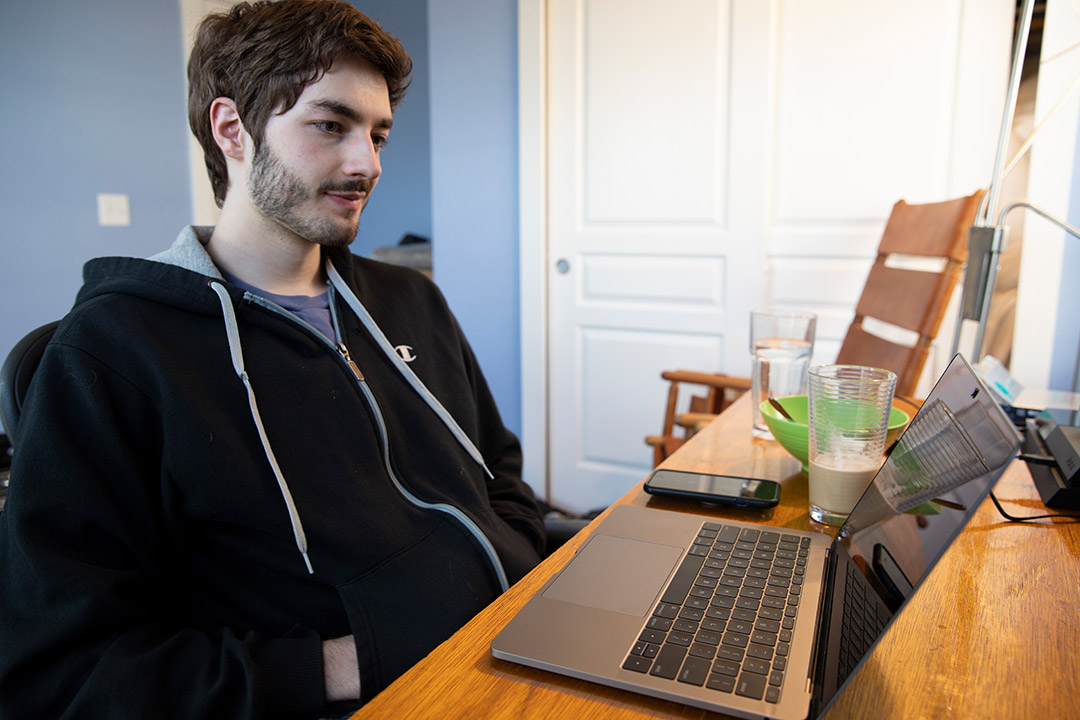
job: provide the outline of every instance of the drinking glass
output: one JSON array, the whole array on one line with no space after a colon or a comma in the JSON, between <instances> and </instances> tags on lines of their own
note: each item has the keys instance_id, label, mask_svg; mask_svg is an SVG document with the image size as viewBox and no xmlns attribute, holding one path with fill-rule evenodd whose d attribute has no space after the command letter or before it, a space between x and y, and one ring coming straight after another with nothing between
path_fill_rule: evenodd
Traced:
<instances>
[{"instance_id":1,"label":"drinking glass","mask_svg":"<svg viewBox=\"0 0 1080 720\"><path fill-rule=\"evenodd\" d=\"M768 309L753 310L751 314L750 343L753 364L751 377L753 405L753 422L752 433L757 437L773 439L761 413L760 404L772 397L807 394L807 372L813 350L816 325L816 315L809 312Z\"/></svg>"},{"instance_id":2,"label":"drinking glass","mask_svg":"<svg viewBox=\"0 0 1080 720\"><path fill-rule=\"evenodd\" d=\"M809 369L809 508L811 517L818 522L841 526L877 472L884 459L885 442L897 375L889 370L851 365L826 365Z\"/></svg>"}]
</instances>

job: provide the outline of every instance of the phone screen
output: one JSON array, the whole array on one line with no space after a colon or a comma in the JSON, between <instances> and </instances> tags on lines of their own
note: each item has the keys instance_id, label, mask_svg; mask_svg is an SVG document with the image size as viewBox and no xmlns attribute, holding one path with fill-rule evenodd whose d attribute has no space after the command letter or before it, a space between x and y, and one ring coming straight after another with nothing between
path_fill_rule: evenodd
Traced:
<instances>
[{"instance_id":1,"label":"phone screen","mask_svg":"<svg viewBox=\"0 0 1080 720\"><path fill-rule=\"evenodd\" d=\"M664 491L700 497L730 498L762 502L772 502L778 499L780 486L774 481L740 477L665 470L657 470L647 481L646 488L651 492Z\"/></svg>"}]
</instances>

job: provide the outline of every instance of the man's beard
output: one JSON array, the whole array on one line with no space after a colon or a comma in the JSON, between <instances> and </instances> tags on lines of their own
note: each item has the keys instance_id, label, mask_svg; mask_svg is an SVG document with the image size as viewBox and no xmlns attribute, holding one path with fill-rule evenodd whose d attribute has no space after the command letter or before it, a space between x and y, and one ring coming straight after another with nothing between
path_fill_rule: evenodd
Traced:
<instances>
[{"instance_id":1,"label":"man's beard","mask_svg":"<svg viewBox=\"0 0 1080 720\"><path fill-rule=\"evenodd\" d=\"M318 215L314 212L303 216L296 208L308 199L316 198L325 192L370 192L372 183L362 180L349 180L337 182L326 182L311 192L297 175L269 148L268 143L264 141L255 151L251 173L248 180L248 192L254 204L263 214L309 242L330 247L346 247L356 238L359 219L359 214L354 222L344 225L330 217Z\"/></svg>"}]
</instances>

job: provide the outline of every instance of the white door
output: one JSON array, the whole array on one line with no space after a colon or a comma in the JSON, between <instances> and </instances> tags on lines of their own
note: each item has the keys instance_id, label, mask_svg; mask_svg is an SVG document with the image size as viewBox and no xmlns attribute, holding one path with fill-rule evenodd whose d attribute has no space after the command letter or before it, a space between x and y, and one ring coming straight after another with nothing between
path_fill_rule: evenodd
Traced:
<instances>
[{"instance_id":1,"label":"white door","mask_svg":"<svg viewBox=\"0 0 1080 720\"><path fill-rule=\"evenodd\" d=\"M650 0L565 0L549 4L549 122L550 400L551 477L554 503L579 510L606 505L643 477L652 459L643 436L659 431L665 391L658 378L664 368L745 371L747 317L762 297L763 246L761 233L764 183L737 177L731 170L750 166L760 179L765 163L751 159L733 138L746 138L749 146L763 146L766 112L764 94L731 111L732 88L767 79L751 62L732 62L733 22L731 3L708 0L657 2Z\"/></svg>"},{"instance_id":2,"label":"white door","mask_svg":"<svg viewBox=\"0 0 1080 720\"><path fill-rule=\"evenodd\" d=\"M748 374L748 312L763 304L813 310L820 316L815 362L830 361L838 348L891 206L900 198L919 203L968 194L988 182L1008 69L1012 15L1008 0L979 3L977 10L961 0L772 0L521 0L521 18L547 23L541 50L544 128L537 132L523 117L523 333L547 324L546 350L523 337L523 373L539 367L546 384L546 406L523 377L527 478L537 487L536 451L546 445L547 499L578 512L612 503L650 470L651 453L642 438L660 430L666 387L658 374L676 368ZM531 247L530 170L546 171L540 238L542 253ZM522 25L523 109L528 109L530 36ZM528 281L531 258L541 258L545 284ZM544 151L542 163L530 161L531 136ZM543 440L532 416L546 417Z\"/></svg>"}]
</instances>

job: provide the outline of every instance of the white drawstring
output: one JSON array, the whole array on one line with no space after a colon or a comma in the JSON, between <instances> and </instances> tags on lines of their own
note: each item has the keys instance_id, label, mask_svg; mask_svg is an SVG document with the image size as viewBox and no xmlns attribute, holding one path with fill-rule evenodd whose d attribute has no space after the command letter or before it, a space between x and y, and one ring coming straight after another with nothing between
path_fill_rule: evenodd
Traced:
<instances>
[{"instance_id":1,"label":"white drawstring","mask_svg":"<svg viewBox=\"0 0 1080 720\"><path fill-rule=\"evenodd\" d=\"M247 390L250 409L265 453L274 474L287 507L297 547L301 554L309 574L314 574L307 550L307 542L300 517L286 481L270 445L257 405L255 395L245 369L239 336L238 326L231 298L223 284L212 280L209 285L219 297L224 315L230 353L234 369Z\"/></svg>"}]
</instances>

